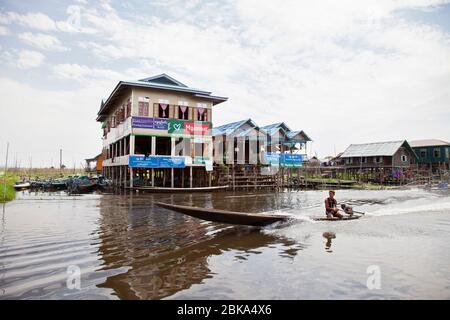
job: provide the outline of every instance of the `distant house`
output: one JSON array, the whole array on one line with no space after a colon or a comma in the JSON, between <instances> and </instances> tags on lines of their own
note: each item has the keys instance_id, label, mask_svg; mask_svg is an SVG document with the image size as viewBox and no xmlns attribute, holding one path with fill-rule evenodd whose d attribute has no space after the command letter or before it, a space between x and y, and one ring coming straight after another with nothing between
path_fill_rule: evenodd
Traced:
<instances>
[{"instance_id":1,"label":"distant house","mask_svg":"<svg viewBox=\"0 0 450 320\"><path fill-rule=\"evenodd\" d=\"M101 173L103 168L103 164L104 156L102 153L92 158L85 159L86 163L85 171L88 173Z\"/></svg>"},{"instance_id":2,"label":"distant house","mask_svg":"<svg viewBox=\"0 0 450 320\"><path fill-rule=\"evenodd\" d=\"M309 137L303 130L295 131L291 129L283 122L267 125L260 128L267 133L267 135L269 148L268 152L274 152L278 151L282 152L291 151L295 151L305 149L306 151L306 142L312 141Z\"/></svg>"},{"instance_id":3,"label":"distant house","mask_svg":"<svg viewBox=\"0 0 450 320\"><path fill-rule=\"evenodd\" d=\"M390 167L395 168L406 168L417 162L417 157L410 145L406 140L401 140L399 141L381 142L361 144L352 144L344 151L340 158L345 167L364 168L386 168Z\"/></svg>"},{"instance_id":4,"label":"distant house","mask_svg":"<svg viewBox=\"0 0 450 320\"><path fill-rule=\"evenodd\" d=\"M448 142L436 139L429 139L425 140L418 140L408 141L416 154L418 158L418 163L421 168L426 169L432 169L434 170L440 167L440 168L448 170L450 169L450 143Z\"/></svg>"}]
</instances>

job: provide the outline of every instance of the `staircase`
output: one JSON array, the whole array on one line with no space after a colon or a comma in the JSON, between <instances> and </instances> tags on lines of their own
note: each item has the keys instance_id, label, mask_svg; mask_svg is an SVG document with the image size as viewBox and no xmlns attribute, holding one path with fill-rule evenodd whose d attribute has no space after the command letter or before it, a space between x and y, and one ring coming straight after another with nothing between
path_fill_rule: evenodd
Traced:
<instances>
[{"instance_id":1,"label":"staircase","mask_svg":"<svg viewBox=\"0 0 450 320\"><path fill-rule=\"evenodd\" d=\"M217 181L217 185L228 185L230 190L243 190L247 189L251 190L266 189L274 189L279 186L278 175L265 175L261 174L260 166L252 165L237 165L231 166L228 167L220 166L214 169L216 173Z\"/></svg>"}]
</instances>

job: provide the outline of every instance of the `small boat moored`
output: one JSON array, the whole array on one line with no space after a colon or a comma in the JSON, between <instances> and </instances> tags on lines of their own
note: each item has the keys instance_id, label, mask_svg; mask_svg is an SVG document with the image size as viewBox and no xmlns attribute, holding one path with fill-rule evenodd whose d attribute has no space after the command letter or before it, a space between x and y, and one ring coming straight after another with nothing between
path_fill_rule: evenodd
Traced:
<instances>
[{"instance_id":1,"label":"small boat moored","mask_svg":"<svg viewBox=\"0 0 450 320\"><path fill-rule=\"evenodd\" d=\"M14 189L19 190L23 189L27 189L30 188L31 184L28 182L16 182L14 186Z\"/></svg>"}]
</instances>

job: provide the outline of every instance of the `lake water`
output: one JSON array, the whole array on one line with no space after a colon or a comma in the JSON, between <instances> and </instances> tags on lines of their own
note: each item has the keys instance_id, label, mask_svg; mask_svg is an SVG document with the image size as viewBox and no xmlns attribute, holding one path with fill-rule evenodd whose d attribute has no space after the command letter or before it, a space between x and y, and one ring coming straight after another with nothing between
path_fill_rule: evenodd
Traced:
<instances>
[{"instance_id":1,"label":"lake water","mask_svg":"<svg viewBox=\"0 0 450 320\"><path fill-rule=\"evenodd\" d=\"M227 192L169 195L165 194L99 195L68 196L63 193L18 193L17 200L6 204L0 223L0 299L323 299L450 299L450 193L414 189L381 191L338 191L336 196L339 201L353 204L355 209L368 212L362 219L343 222L315 222L310 217L323 215L323 200L328 194L324 191L238 193ZM153 200L239 211L293 214L293 222L261 228L239 227L203 221L153 206Z\"/></svg>"}]
</instances>

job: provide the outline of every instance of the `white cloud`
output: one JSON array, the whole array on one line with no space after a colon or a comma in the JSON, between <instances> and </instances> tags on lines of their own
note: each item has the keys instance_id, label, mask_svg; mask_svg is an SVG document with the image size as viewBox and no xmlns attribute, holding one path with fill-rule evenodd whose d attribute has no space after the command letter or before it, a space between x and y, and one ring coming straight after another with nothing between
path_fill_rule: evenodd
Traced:
<instances>
[{"instance_id":1,"label":"white cloud","mask_svg":"<svg viewBox=\"0 0 450 320\"><path fill-rule=\"evenodd\" d=\"M85 65L75 64L58 64L52 67L52 72L55 77L59 79L63 79L73 81L84 82L84 84L90 83L94 82L98 84L99 82L106 81L109 83L112 82L117 82L125 76L124 74L111 70L107 69L93 68Z\"/></svg>"},{"instance_id":2,"label":"white cloud","mask_svg":"<svg viewBox=\"0 0 450 320\"><path fill-rule=\"evenodd\" d=\"M10 34L9 30L7 30L9 29L5 27L0 25L0 36L5 36Z\"/></svg>"},{"instance_id":3,"label":"white cloud","mask_svg":"<svg viewBox=\"0 0 450 320\"><path fill-rule=\"evenodd\" d=\"M0 76L0 95L2 95L2 106L15 106L11 108L0 107L0 119L19 119L20 125L15 121L4 121L0 127L0 145L5 146L8 140L10 144L10 154L16 154L19 162L28 164L29 156L33 156L33 166L50 166L53 160L54 166L59 160L59 149L63 148L63 163L71 168L75 164L79 168L84 158L98 154L101 150L100 125L94 121L99 107L98 97L110 88L104 87L92 86L78 90L40 89L33 85L29 85L21 81L16 81Z\"/></svg>"},{"instance_id":4,"label":"white cloud","mask_svg":"<svg viewBox=\"0 0 450 320\"><path fill-rule=\"evenodd\" d=\"M55 51L60 52L69 50L68 48L63 46L59 40L55 37L50 35L39 33L24 32L18 35L19 39L28 44L39 49L50 51Z\"/></svg>"},{"instance_id":5,"label":"white cloud","mask_svg":"<svg viewBox=\"0 0 450 320\"><path fill-rule=\"evenodd\" d=\"M92 34L97 33L95 29L82 26L82 22L80 18L81 17L82 7L75 5L67 6L67 19L58 21L41 12L37 12L22 14L10 11L5 13L0 13L0 24L11 24L16 23L22 26L38 30L51 32L52 31L58 31L70 33L81 33Z\"/></svg>"},{"instance_id":6,"label":"white cloud","mask_svg":"<svg viewBox=\"0 0 450 320\"><path fill-rule=\"evenodd\" d=\"M286 120L292 128L305 130L314 140L314 149L322 156L344 149L348 144L368 141L434 137L448 140L448 126L450 97L447 86L450 80L450 37L448 32L423 22L406 20L398 15L399 10L434 10L444 1L326 1L317 6L314 2L286 1L279 3L271 1L242 0L209 2L203 6L193 2L178 1L162 2L161 7L167 15L134 15L117 11L108 1L93 4L80 11L81 27L92 32L80 39L81 59L61 61L51 67L51 76L67 81L76 81L82 89L94 86L106 89L95 97L90 95L90 104L96 106L119 80L136 79L161 72L165 72L192 86L212 90L214 94L229 96L229 101L215 109L214 122L218 124L250 117L262 124ZM64 30L60 23L56 22L56 30ZM123 65L134 66L127 70ZM74 25L68 23L67 31ZM82 64L90 60L92 65Z\"/></svg>"},{"instance_id":7,"label":"white cloud","mask_svg":"<svg viewBox=\"0 0 450 320\"><path fill-rule=\"evenodd\" d=\"M42 13L33 13L21 14L14 12L7 12L0 15L0 23L8 24L15 23L35 29L47 31L52 31L56 30L56 26L55 21L48 16Z\"/></svg>"},{"instance_id":8,"label":"white cloud","mask_svg":"<svg viewBox=\"0 0 450 320\"><path fill-rule=\"evenodd\" d=\"M43 62L45 58L45 56L39 52L30 50L21 50L18 55L16 62L16 66L20 69L29 69L34 68L40 66Z\"/></svg>"}]
</instances>

